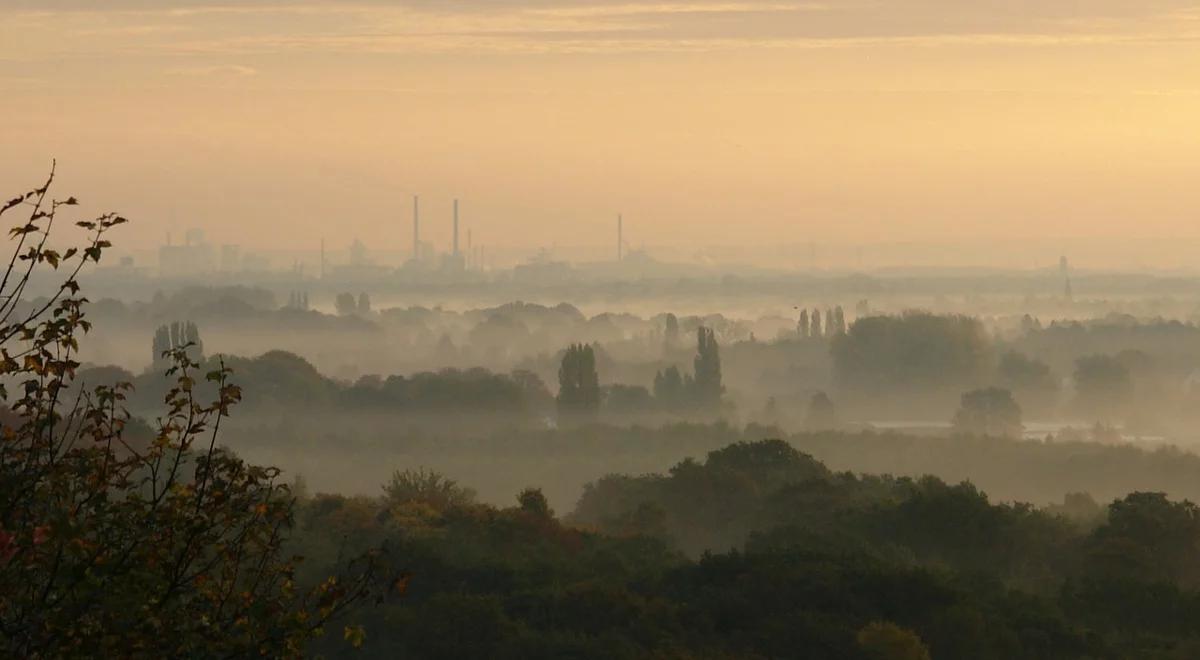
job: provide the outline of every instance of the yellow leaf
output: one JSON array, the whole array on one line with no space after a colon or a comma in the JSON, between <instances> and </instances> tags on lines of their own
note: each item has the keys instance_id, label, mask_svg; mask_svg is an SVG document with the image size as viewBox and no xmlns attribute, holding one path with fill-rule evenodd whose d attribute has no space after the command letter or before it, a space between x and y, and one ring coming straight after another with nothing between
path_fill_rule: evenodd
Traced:
<instances>
[{"instance_id":1,"label":"yellow leaf","mask_svg":"<svg viewBox=\"0 0 1200 660\"><path fill-rule=\"evenodd\" d=\"M349 642L354 648L360 648L365 640L366 634L365 629L360 625L355 625L353 626L346 626L344 629L344 640Z\"/></svg>"}]
</instances>

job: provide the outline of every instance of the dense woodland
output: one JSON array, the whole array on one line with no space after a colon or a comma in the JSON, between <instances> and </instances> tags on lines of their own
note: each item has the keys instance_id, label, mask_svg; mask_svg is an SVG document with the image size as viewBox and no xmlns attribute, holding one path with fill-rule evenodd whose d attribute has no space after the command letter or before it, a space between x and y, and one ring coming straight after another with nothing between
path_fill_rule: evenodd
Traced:
<instances>
[{"instance_id":1,"label":"dense woodland","mask_svg":"<svg viewBox=\"0 0 1200 660\"><path fill-rule=\"evenodd\" d=\"M575 509L557 517L538 489L523 490L505 508L476 504L469 488L429 472L398 471L375 498L316 495L300 499L295 545L321 565L347 548L387 542L404 557L405 600L361 612L370 633L360 652L373 657L493 657L1152 658L1188 658L1200 651L1197 634L1200 524L1195 505L1148 492L1132 493L1103 506L1082 493L1050 509L995 503L969 483L836 473L782 441L739 442L650 476L611 475L589 485Z\"/></svg>"}]
</instances>

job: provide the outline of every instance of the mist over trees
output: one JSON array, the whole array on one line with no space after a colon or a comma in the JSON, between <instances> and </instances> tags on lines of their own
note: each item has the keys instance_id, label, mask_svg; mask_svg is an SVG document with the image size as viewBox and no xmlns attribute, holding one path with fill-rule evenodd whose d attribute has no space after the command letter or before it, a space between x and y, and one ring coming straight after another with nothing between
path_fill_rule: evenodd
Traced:
<instances>
[{"instance_id":1,"label":"mist over trees","mask_svg":"<svg viewBox=\"0 0 1200 660\"><path fill-rule=\"evenodd\" d=\"M60 206L41 188L3 207L31 213L11 234L28 259L14 259L0 305L4 405L0 422L0 644L13 658L102 655L333 657L794 657L801 651L831 658L1193 658L1198 650L1200 458L1183 442L1200 415L1200 330L1192 322L1109 313L1054 320L1035 296L1008 299L997 313L959 313L956 308L988 309L972 290L953 301L953 279L813 280L801 300L752 312L673 298L637 299L647 290L743 294L749 282L793 299L792 281L647 282L600 288L607 302L480 302L451 285L436 291L447 303L425 304L351 281L283 279L272 287L189 286L143 299L84 300L75 264L97 265L120 215L79 225L93 234L76 251L57 253L43 241ZM29 267L62 279L57 295L22 296ZM1091 313L1083 296L1055 303ZM859 300L850 320L839 302ZM892 286L918 290L902 299Z\"/></svg>"},{"instance_id":2,"label":"mist over trees","mask_svg":"<svg viewBox=\"0 0 1200 660\"><path fill-rule=\"evenodd\" d=\"M976 319L963 316L940 316L923 312L906 312L898 316L877 316L860 319L850 327L848 334L835 340L832 349L836 378L844 386L872 393L883 394L905 388L963 388L977 383L986 372L991 346L981 323Z\"/></svg>"}]
</instances>

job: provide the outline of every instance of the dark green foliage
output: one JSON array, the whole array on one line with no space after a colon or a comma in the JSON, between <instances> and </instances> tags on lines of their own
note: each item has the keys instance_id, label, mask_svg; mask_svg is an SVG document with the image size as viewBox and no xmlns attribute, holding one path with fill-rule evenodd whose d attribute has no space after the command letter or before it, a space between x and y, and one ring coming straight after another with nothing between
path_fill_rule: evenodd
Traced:
<instances>
[{"instance_id":1,"label":"dark green foliage","mask_svg":"<svg viewBox=\"0 0 1200 660\"><path fill-rule=\"evenodd\" d=\"M723 550L740 544L745 535L759 523L758 507L766 495L786 485L825 476L827 472L823 466L795 450L784 441L772 440L753 443L738 443L709 453L704 464L688 459L672 468L669 476L649 476L641 477L609 476L587 486L573 516L573 520L611 530L626 527L629 512L649 503L665 513L667 530L683 549L696 554L705 550Z\"/></svg>"},{"instance_id":2,"label":"dark green foliage","mask_svg":"<svg viewBox=\"0 0 1200 660\"><path fill-rule=\"evenodd\" d=\"M559 392L557 398L559 414L566 417L593 417L600 407L600 394L599 379L596 369L595 353L592 346L584 344L572 344L564 353L559 371Z\"/></svg>"},{"instance_id":3,"label":"dark green foliage","mask_svg":"<svg viewBox=\"0 0 1200 660\"><path fill-rule=\"evenodd\" d=\"M709 453L704 463L685 459L666 475L609 476L590 486L566 525L555 519L539 489L525 489L511 508L497 509L461 501L430 507L389 499L318 496L300 506L298 550L325 559L383 539L405 560L404 599L365 612L363 657L628 658L661 657L747 658L974 658L1004 660L1011 658L1187 658L1200 644L1198 574L1196 508L1155 494L1135 494L1114 503L1100 526L1092 528L1022 504L994 504L972 484L835 473L781 441L737 442ZM672 545L695 554L693 560L669 550ZM336 652L323 643L315 651Z\"/></svg>"},{"instance_id":4,"label":"dark green foliage","mask_svg":"<svg viewBox=\"0 0 1200 660\"><path fill-rule=\"evenodd\" d=\"M1173 584L1193 588L1200 587L1200 509L1190 501L1172 502L1162 493L1134 493L1110 505L1107 522L1095 530L1087 548L1087 559L1092 572L1113 578Z\"/></svg>"}]
</instances>

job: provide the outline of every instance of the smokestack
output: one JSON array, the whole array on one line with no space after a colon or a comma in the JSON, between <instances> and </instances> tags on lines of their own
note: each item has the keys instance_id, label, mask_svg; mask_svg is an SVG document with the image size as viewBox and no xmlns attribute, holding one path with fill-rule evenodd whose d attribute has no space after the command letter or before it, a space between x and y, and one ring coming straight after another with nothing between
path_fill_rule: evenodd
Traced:
<instances>
[{"instance_id":1,"label":"smokestack","mask_svg":"<svg viewBox=\"0 0 1200 660\"><path fill-rule=\"evenodd\" d=\"M458 257L460 253L459 248L459 210L458 199L455 199L453 203L453 256Z\"/></svg>"},{"instance_id":2,"label":"smokestack","mask_svg":"<svg viewBox=\"0 0 1200 660\"><path fill-rule=\"evenodd\" d=\"M618 214L617 233L617 258L618 262L623 260L623 218L621 214Z\"/></svg>"},{"instance_id":3,"label":"smokestack","mask_svg":"<svg viewBox=\"0 0 1200 660\"><path fill-rule=\"evenodd\" d=\"M467 264L469 269L471 264L473 252L472 229L468 228L467 243L467 247L466 251L467 255Z\"/></svg>"},{"instance_id":4,"label":"smokestack","mask_svg":"<svg viewBox=\"0 0 1200 660\"><path fill-rule=\"evenodd\" d=\"M418 261L420 256L419 252L420 248L419 227L419 196L414 195L413 200L413 259Z\"/></svg>"}]
</instances>

